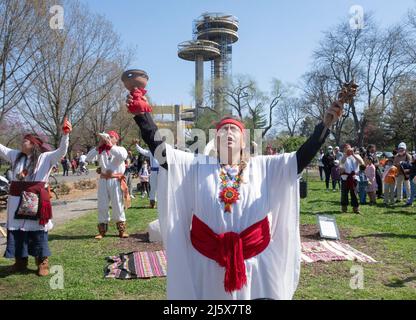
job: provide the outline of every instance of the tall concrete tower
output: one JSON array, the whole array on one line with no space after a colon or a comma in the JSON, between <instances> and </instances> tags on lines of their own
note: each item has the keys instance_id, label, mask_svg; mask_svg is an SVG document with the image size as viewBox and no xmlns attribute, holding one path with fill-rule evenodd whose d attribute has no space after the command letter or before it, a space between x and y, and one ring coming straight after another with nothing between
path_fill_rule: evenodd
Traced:
<instances>
[{"instance_id":1,"label":"tall concrete tower","mask_svg":"<svg viewBox=\"0 0 416 320\"><path fill-rule=\"evenodd\" d=\"M194 21L193 28L193 36L194 40L179 44L178 53L179 57L186 60L195 61L196 65L195 86L195 93L196 109L203 107L203 61L211 61L211 83L213 87L214 95L214 108L220 111L223 107L223 99L221 93L223 88L225 88L231 76L232 58L232 44L238 41L238 33L239 23L237 18L231 15L220 13L204 13ZM199 47L204 47L203 50L194 48L196 44L200 44ZM198 54L190 55L186 53L190 51L199 53ZM213 49L215 49L215 54L213 54ZM212 53L208 55L208 51Z\"/></svg>"},{"instance_id":2,"label":"tall concrete tower","mask_svg":"<svg viewBox=\"0 0 416 320\"><path fill-rule=\"evenodd\" d=\"M200 110L203 106L203 96L204 92L203 88L204 84L204 74L203 61L211 61L219 57L220 57L220 53L219 46L216 42L204 40L195 40L191 41L182 42L178 47L178 56L182 59L190 61L195 61L195 105L196 103L195 117L197 117Z\"/></svg>"}]
</instances>

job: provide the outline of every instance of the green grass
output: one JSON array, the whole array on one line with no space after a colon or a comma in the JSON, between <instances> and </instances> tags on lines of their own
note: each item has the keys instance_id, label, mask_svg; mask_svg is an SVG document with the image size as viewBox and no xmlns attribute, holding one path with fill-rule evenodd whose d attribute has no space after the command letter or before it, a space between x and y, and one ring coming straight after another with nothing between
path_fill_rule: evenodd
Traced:
<instances>
[{"instance_id":1,"label":"green grass","mask_svg":"<svg viewBox=\"0 0 416 320\"><path fill-rule=\"evenodd\" d=\"M0 300L5 299L134 299L165 299L165 278L157 278L145 280L119 280L103 278L103 270L106 264L105 257L118 254L122 251L116 247L122 240L115 236L117 232L115 225L110 223L108 236L99 242L93 238L97 231L97 214L94 212L83 217L69 222L63 226L52 230L49 237L49 243L52 254L50 258L50 265L62 265L64 273L64 289L51 290L49 282L51 277L40 278L33 273L22 275L6 275L2 266L10 265L10 261L0 257ZM148 205L148 201L134 199L132 208L127 211L128 231L145 230L148 223L157 218L156 210L142 207ZM34 258L30 258L29 268L35 270Z\"/></svg>"},{"instance_id":2,"label":"green grass","mask_svg":"<svg viewBox=\"0 0 416 320\"><path fill-rule=\"evenodd\" d=\"M301 201L301 224L316 224L316 213L328 214L336 217L337 223L350 244L379 261L375 264L362 264L364 275L364 289L350 289L351 267L358 263L348 262L316 263L308 265L302 264L301 279L294 299L416 299L416 212L415 208L403 208L399 206L387 209L380 206L375 207L363 206L361 215L349 213L340 214L339 193L325 192L323 182L309 181L308 198ZM96 213L90 213L50 232L50 247L53 253L50 261L50 265L62 265L64 272L64 290L51 290L49 285L50 277L40 278L33 273L22 275L7 275L3 267L12 264L9 260L0 257L0 300L5 299L165 299L166 282L164 278L144 280L116 280L103 278L103 270L106 256L119 254L121 250L117 246L123 240L110 236L98 242L92 238L96 230ZM127 211L129 233L145 230L147 224L156 217L156 210L142 208L149 203L141 199L134 199L133 208ZM110 226L109 235L116 233L115 226ZM35 269L33 258L29 267Z\"/></svg>"}]
</instances>

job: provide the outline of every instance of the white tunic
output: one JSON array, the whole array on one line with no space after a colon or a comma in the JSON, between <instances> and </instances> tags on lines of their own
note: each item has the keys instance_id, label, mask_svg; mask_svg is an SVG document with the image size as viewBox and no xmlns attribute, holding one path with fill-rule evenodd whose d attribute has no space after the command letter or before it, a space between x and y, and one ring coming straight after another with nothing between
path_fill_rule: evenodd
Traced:
<instances>
[{"instance_id":1,"label":"white tunic","mask_svg":"<svg viewBox=\"0 0 416 320\"><path fill-rule=\"evenodd\" d=\"M62 157L66 155L69 143L69 135L63 135L59 148L54 151L42 153L39 157L37 165L34 171L35 177L30 181L41 181L48 182L48 180L52 166L59 162ZM7 222L7 229L12 230L35 231L48 231L53 228L53 224L51 220L44 226L40 225L38 220L14 219L14 216L19 204L20 197L13 196L9 196L8 199L7 211L8 215ZM11 181L16 181L16 175L21 172L23 168L22 165L24 163L15 164L15 160L21 151L8 148L0 144L0 156L12 164L14 170L12 174L13 180Z\"/></svg>"},{"instance_id":2,"label":"white tunic","mask_svg":"<svg viewBox=\"0 0 416 320\"><path fill-rule=\"evenodd\" d=\"M233 213L225 213L218 196L220 191L219 166L216 159L175 150L167 144L168 171L162 168L159 174L159 217L163 241L166 248L168 265L167 294L168 299L254 299L258 298L291 299L298 284L300 269L299 202L299 194L296 153L270 156L260 156L251 158L244 172L244 182L240 187L240 200L233 206ZM191 217L194 213L217 234L233 231L239 233L268 215L271 229L271 241L268 247L258 255L245 261L247 280L247 285L240 290L230 294L224 291L224 278L225 270L215 261L204 256L193 247L190 240Z\"/></svg>"},{"instance_id":3,"label":"white tunic","mask_svg":"<svg viewBox=\"0 0 416 320\"><path fill-rule=\"evenodd\" d=\"M120 146L114 145L109 151L108 155L104 150L100 155L95 148L89 151L86 157L85 162L91 162L98 158L99 165L103 173L104 173L108 170L112 171L112 173L117 174L124 174L125 170L125 162L128 154L125 148Z\"/></svg>"},{"instance_id":4,"label":"white tunic","mask_svg":"<svg viewBox=\"0 0 416 320\"><path fill-rule=\"evenodd\" d=\"M357 159L353 156L349 156L347 157L346 158L345 163L341 165L344 169L344 174L341 175L341 179L343 180L347 180L348 176L345 174L350 174L351 172L355 172L356 176L355 174L354 179L358 181L359 179L358 173L359 171L359 163Z\"/></svg>"}]
</instances>

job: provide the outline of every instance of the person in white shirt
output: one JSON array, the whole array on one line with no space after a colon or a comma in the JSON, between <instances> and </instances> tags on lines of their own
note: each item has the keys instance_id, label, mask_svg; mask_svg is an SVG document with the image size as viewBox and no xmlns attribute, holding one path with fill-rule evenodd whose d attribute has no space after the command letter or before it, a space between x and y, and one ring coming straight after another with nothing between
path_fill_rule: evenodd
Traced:
<instances>
[{"instance_id":1,"label":"person in white shirt","mask_svg":"<svg viewBox=\"0 0 416 320\"><path fill-rule=\"evenodd\" d=\"M349 203L348 198L350 194L351 204L354 213L359 213L359 203L357 197L357 185L359 169L359 165L364 165L364 161L358 153L355 153L350 144L346 144L344 147L344 155L340 162L341 166L341 202L342 212L347 212Z\"/></svg>"},{"instance_id":2,"label":"person in white shirt","mask_svg":"<svg viewBox=\"0 0 416 320\"><path fill-rule=\"evenodd\" d=\"M73 126L65 119L62 129L62 137L59 148L53 151L49 151L42 138L35 134L24 135L21 150L14 150L0 144L0 157L11 163L10 189L9 193L7 211L7 245L4 258L15 259L15 264L10 268L10 272L27 272L28 255L34 256L38 269L36 273L40 276L47 276L49 272L48 258L51 254L48 245L48 232L53 228L52 217L52 209L47 184L53 165L66 155L69 143L69 135Z\"/></svg>"},{"instance_id":3,"label":"person in white shirt","mask_svg":"<svg viewBox=\"0 0 416 320\"><path fill-rule=\"evenodd\" d=\"M152 153L148 150L143 148L138 144L140 140L136 140L135 143L136 149L140 154L149 158L150 162L150 192L149 196L150 200L150 208L154 208L156 204L157 190L157 185L159 169L159 162L154 158Z\"/></svg>"},{"instance_id":4,"label":"person in white shirt","mask_svg":"<svg viewBox=\"0 0 416 320\"><path fill-rule=\"evenodd\" d=\"M124 147L118 146L119 136L115 131L107 131L108 137L101 136L99 145L88 153L85 161L90 162L97 158L99 163L100 168L99 172L100 176L98 188L98 228L99 234L94 238L101 239L105 236L108 229L108 223L110 222L109 205L111 202L112 212L112 218L116 223L120 238L126 238L129 236L126 232L126 220L125 211L130 205L130 198L124 174L125 170L125 161L127 157L127 151Z\"/></svg>"}]
</instances>

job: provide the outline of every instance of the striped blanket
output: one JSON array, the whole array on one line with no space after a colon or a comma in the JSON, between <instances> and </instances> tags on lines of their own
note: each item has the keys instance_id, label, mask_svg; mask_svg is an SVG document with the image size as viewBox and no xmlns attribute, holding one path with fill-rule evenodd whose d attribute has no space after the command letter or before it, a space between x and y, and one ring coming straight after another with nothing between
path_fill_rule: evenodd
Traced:
<instances>
[{"instance_id":1,"label":"striped blanket","mask_svg":"<svg viewBox=\"0 0 416 320\"><path fill-rule=\"evenodd\" d=\"M106 261L110 263L105 268L104 273L106 278L131 279L141 278L162 277L166 276L166 270L167 268L165 251L155 251L153 252L137 252L123 253L117 256L106 257Z\"/></svg>"},{"instance_id":2,"label":"striped blanket","mask_svg":"<svg viewBox=\"0 0 416 320\"><path fill-rule=\"evenodd\" d=\"M123 253L117 256L106 257L108 264L105 268L104 272L106 278L129 279L160 277L166 277L167 263L165 250L150 252L137 252ZM338 241L333 241L321 240L323 241L302 242L301 260L305 263L311 263L321 261L325 262L334 261L345 261L347 260L368 263L373 263L378 262L371 257L355 249L349 245Z\"/></svg>"},{"instance_id":3,"label":"striped blanket","mask_svg":"<svg viewBox=\"0 0 416 320\"><path fill-rule=\"evenodd\" d=\"M378 262L371 257L355 249L349 245L338 241L333 241L321 240L323 241L303 242L302 245L302 251L301 256L302 262L309 263L321 261L325 262L334 261L343 261L347 260L368 263L373 263Z\"/></svg>"}]
</instances>

